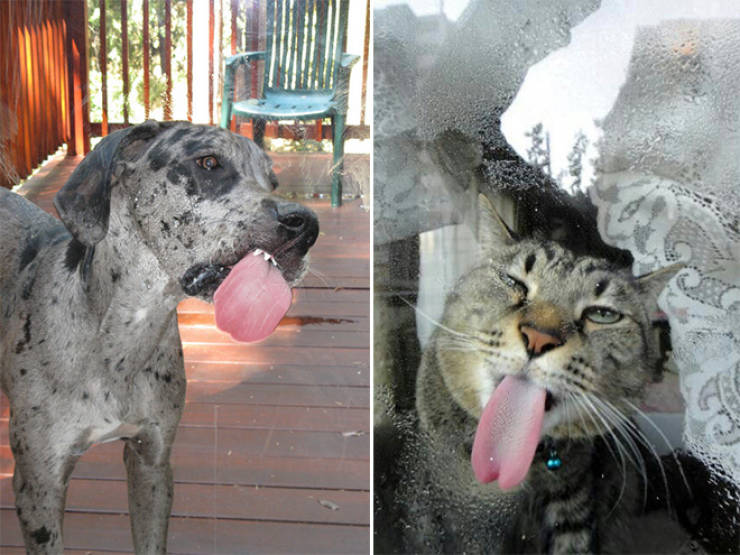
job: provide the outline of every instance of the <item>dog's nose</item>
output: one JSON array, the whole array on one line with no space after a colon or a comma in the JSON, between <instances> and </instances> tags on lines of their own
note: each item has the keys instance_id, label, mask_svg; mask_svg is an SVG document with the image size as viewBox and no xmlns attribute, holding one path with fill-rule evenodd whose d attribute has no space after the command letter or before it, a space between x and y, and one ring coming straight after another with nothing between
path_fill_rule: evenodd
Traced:
<instances>
[{"instance_id":1,"label":"dog's nose","mask_svg":"<svg viewBox=\"0 0 740 555\"><path fill-rule=\"evenodd\" d=\"M297 203L285 203L281 202L276 205L277 215L277 219L280 225L287 233L290 239L298 238L295 247L305 253L315 242L318 236L319 226L318 219L313 211Z\"/></svg>"}]
</instances>

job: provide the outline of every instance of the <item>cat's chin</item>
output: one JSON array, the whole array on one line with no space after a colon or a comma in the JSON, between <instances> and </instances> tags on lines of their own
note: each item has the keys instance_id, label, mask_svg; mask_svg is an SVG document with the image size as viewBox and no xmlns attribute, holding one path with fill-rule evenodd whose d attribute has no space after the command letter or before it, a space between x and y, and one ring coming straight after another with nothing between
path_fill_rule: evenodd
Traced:
<instances>
[{"instance_id":1,"label":"cat's chin","mask_svg":"<svg viewBox=\"0 0 740 555\"><path fill-rule=\"evenodd\" d=\"M574 416L578 411L572 407L567 407L565 401L548 389L547 394L541 434L540 439L547 437L555 439L583 439L591 437L597 433L592 427L587 425L584 420Z\"/></svg>"},{"instance_id":2,"label":"cat's chin","mask_svg":"<svg viewBox=\"0 0 740 555\"><path fill-rule=\"evenodd\" d=\"M550 390L547 390L545 404L545 413L546 413L552 410L552 409L558 402L554 395L553 394Z\"/></svg>"},{"instance_id":3,"label":"cat's chin","mask_svg":"<svg viewBox=\"0 0 740 555\"><path fill-rule=\"evenodd\" d=\"M594 430L585 428L582 422L566 421L565 411L562 405L555 407L544 415L541 435L540 439L541 441L547 437L558 440L561 439L585 439L594 436Z\"/></svg>"},{"instance_id":4,"label":"cat's chin","mask_svg":"<svg viewBox=\"0 0 740 555\"><path fill-rule=\"evenodd\" d=\"M558 407L545 413L543 420L541 435L541 439L546 436L555 437L565 437L568 427L567 423L563 423L563 418Z\"/></svg>"}]
</instances>

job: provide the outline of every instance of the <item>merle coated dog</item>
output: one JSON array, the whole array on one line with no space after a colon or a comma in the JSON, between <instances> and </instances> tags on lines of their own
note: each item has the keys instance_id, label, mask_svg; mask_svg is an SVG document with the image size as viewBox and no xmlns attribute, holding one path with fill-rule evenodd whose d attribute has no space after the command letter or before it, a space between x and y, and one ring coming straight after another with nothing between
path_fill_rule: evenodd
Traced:
<instances>
[{"instance_id":1,"label":"merle coated dog","mask_svg":"<svg viewBox=\"0 0 740 555\"><path fill-rule=\"evenodd\" d=\"M173 491L170 451L184 405L186 380L176 314L177 303L190 294L208 300L236 263L252 251L271 253L284 279L291 284L303 277L306 253L318 235L318 222L312 211L269 195L277 183L268 157L253 142L222 129L185 123L150 121L109 135L83 160L54 199L61 222L17 195L4 190L0 194L0 299L1 307L0 380L11 406L9 438L16 463L13 483L18 513L28 552L62 552L62 517L69 478L78 457L94 443L124 439L132 533L136 553L164 553Z\"/></svg>"}]
</instances>

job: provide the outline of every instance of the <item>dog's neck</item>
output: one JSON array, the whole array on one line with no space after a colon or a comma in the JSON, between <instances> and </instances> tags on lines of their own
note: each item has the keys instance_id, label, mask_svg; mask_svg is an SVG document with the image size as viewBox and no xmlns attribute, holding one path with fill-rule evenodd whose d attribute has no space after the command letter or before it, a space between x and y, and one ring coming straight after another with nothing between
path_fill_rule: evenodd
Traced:
<instances>
[{"instance_id":1,"label":"dog's neck","mask_svg":"<svg viewBox=\"0 0 740 555\"><path fill-rule=\"evenodd\" d=\"M147 345L155 341L171 324L178 303L185 296L180 286L165 273L156 257L136 234L123 234L112 221L111 229L103 240L96 245L87 269L83 269L84 259L77 274L80 281L80 290L85 294L90 311L98 321L100 332L106 334L125 334L131 338L131 344Z\"/></svg>"}]
</instances>

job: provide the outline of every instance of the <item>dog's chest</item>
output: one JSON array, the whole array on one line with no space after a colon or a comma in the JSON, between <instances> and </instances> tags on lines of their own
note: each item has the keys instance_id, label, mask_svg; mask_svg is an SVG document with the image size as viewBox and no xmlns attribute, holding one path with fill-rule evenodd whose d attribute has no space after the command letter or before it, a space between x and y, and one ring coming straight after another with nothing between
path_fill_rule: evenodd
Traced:
<instances>
[{"instance_id":1,"label":"dog's chest","mask_svg":"<svg viewBox=\"0 0 740 555\"><path fill-rule=\"evenodd\" d=\"M128 372L122 369L117 376L108 375L91 377L82 396L77 395L75 407L70 409L83 420L78 429L83 430L82 443L88 446L97 443L104 443L120 439L134 438L144 430L160 424L160 419L167 420L171 414L179 413L183 406L185 386L184 368L161 365L155 368L151 365L137 371Z\"/></svg>"},{"instance_id":2,"label":"dog's chest","mask_svg":"<svg viewBox=\"0 0 740 555\"><path fill-rule=\"evenodd\" d=\"M128 422L123 422L115 420L110 420L109 422L91 427L86 441L89 445L96 444L100 444L121 439L127 439L136 437L142 429L142 425Z\"/></svg>"}]
</instances>

